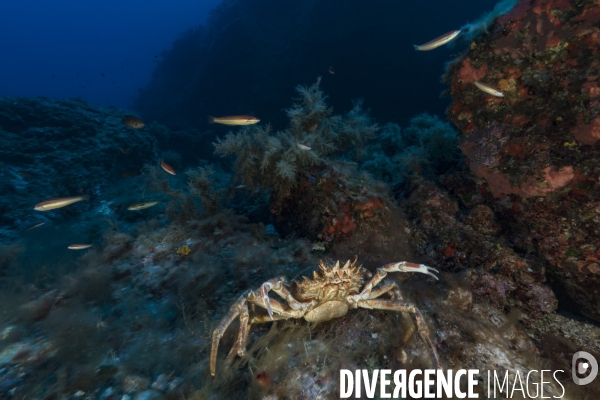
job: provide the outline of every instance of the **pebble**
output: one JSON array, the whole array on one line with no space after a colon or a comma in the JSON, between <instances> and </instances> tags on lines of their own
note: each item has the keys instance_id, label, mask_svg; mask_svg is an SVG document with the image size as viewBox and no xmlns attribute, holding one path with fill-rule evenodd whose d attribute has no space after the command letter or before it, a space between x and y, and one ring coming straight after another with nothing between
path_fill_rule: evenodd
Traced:
<instances>
[{"instance_id":1,"label":"pebble","mask_svg":"<svg viewBox=\"0 0 600 400\"><path fill-rule=\"evenodd\" d=\"M100 399L103 400L107 399L113 395L114 393L114 389L111 387L109 387L101 394Z\"/></svg>"},{"instance_id":2,"label":"pebble","mask_svg":"<svg viewBox=\"0 0 600 400\"><path fill-rule=\"evenodd\" d=\"M183 398L190 392L191 388L189 384L185 382L182 378L176 377L168 384L167 394L169 398L173 397L178 399Z\"/></svg>"},{"instance_id":3,"label":"pebble","mask_svg":"<svg viewBox=\"0 0 600 400\"><path fill-rule=\"evenodd\" d=\"M403 348L398 356L398 360L403 364L407 362L408 358L408 356L405 350L403 350Z\"/></svg>"},{"instance_id":4,"label":"pebble","mask_svg":"<svg viewBox=\"0 0 600 400\"><path fill-rule=\"evenodd\" d=\"M123 385L123 390L128 393L141 391L147 389L149 384L149 380L145 378L138 376L133 375L129 375L124 378Z\"/></svg>"},{"instance_id":5,"label":"pebble","mask_svg":"<svg viewBox=\"0 0 600 400\"><path fill-rule=\"evenodd\" d=\"M0 340L2 340L13 341L18 339L20 335L19 329L12 325L11 326L7 326L0 334Z\"/></svg>"},{"instance_id":6,"label":"pebble","mask_svg":"<svg viewBox=\"0 0 600 400\"><path fill-rule=\"evenodd\" d=\"M157 377L157 378L155 382L153 383L151 387L155 390L161 392L165 392L167 388L168 384L168 380L166 374L162 374Z\"/></svg>"},{"instance_id":7,"label":"pebble","mask_svg":"<svg viewBox=\"0 0 600 400\"><path fill-rule=\"evenodd\" d=\"M163 399L163 398L162 394L154 390L147 390L140 393L135 396L134 400L159 400Z\"/></svg>"}]
</instances>

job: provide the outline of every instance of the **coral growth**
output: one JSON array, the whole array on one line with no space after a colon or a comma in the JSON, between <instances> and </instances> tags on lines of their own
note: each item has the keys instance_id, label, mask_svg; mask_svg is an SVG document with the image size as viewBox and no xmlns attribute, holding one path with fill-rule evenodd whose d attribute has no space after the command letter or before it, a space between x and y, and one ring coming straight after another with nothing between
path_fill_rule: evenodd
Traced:
<instances>
[{"instance_id":1,"label":"coral growth","mask_svg":"<svg viewBox=\"0 0 600 400\"><path fill-rule=\"evenodd\" d=\"M301 97L287 112L290 123L290 128L272 135L270 125L242 129L239 133L230 133L223 139L219 138L215 144L216 153L224 156L236 154L235 168L239 180L252 189L258 188L270 190L274 203L289 195L292 189L296 187L300 178L312 174L327 163L326 157L336 152L343 152L353 147L358 149L375 134L377 128L364 113L359 103L344 117L331 115L333 110L326 105L324 93L319 89L320 79L310 87L299 86L295 88ZM308 150L301 146L308 146Z\"/></svg>"},{"instance_id":2,"label":"coral growth","mask_svg":"<svg viewBox=\"0 0 600 400\"><path fill-rule=\"evenodd\" d=\"M368 145L361 161L361 167L377 178L389 184L395 192L405 182L407 178L424 176L431 179L435 179L441 174L456 169L460 166L461 156L458 146L458 137L456 131L447 123L442 121L436 116L424 113L412 118L410 124L407 128L401 129L397 124L387 124L382 130L377 139Z\"/></svg>"},{"instance_id":3,"label":"coral growth","mask_svg":"<svg viewBox=\"0 0 600 400\"><path fill-rule=\"evenodd\" d=\"M287 111L290 121L290 128L272 135L269 127L246 128L235 134L231 133L215 144L217 153L224 155L236 154L235 167L238 179L250 188L266 189L270 194L270 207L279 231L287 234L295 232L332 245L358 232L378 235L387 230L390 224L387 220L388 210L394 208L386 187L364 174L358 174L354 164L337 161L332 157L336 152L350 158L360 152L366 141L374 135L377 129L358 104L344 117L332 115L332 110L325 105L325 98L317 83L309 87L298 87L297 91L301 96L291 109ZM298 145L306 146L311 149L302 148Z\"/></svg>"}]
</instances>

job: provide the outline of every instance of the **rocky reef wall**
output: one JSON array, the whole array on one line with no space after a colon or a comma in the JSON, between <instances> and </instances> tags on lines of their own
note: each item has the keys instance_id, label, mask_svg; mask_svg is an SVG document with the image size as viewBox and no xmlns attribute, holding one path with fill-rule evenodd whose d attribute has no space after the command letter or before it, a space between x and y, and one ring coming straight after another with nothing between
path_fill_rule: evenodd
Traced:
<instances>
[{"instance_id":1,"label":"rocky reef wall","mask_svg":"<svg viewBox=\"0 0 600 400\"><path fill-rule=\"evenodd\" d=\"M557 293L567 293L585 315L600 321L600 291L600 162L598 157L600 109L598 82L600 67L597 57L600 49L600 6L594 1L575 2L564 0L519 1L512 11L497 20L489 35L473 42L467 55L449 66L447 77L453 101L447 114L461 131L461 146L472 174L449 179L449 185L463 204L488 206L505 222L503 228L512 248L521 254L539 258L538 266L544 265L556 285ZM474 85L475 81L495 86L505 97L498 97L482 92ZM452 242L459 252L464 249L464 244ZM527 270L527 263L521 263L519 268Z\"/></svg>"}]
</instances>

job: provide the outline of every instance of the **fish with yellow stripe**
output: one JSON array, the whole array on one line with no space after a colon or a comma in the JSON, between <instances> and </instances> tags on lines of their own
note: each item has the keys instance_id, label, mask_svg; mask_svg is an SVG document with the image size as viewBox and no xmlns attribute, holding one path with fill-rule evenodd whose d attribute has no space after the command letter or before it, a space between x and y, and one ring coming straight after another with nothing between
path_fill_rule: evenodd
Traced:
<instances>
[{"instance_id":1,"label":"fish with yellow stripe","mask_svg":"<svg viewBox=\"0 0 600 400\"><path fill-rule=\"evenodd\" d=\"M81 196L69 197L52 199L36 204L33 210L40 211L47 211L55 209L64 207L80 201L88 200L90 196L85 195Z\"/></svg>"},{"instance_id":2,"label":"fish with yellow stripe","mask_svg":"<svg viewBox=\"0 0 600 400\"><path fill-rule=\"evenodd\" d=\"M220 124L233 126L237 126L252 125L260 122L260 119L253 116L241 115L236 115L232 116L216 117L208 116L208 123L211 124L215 123Z\"/></svg>"}]
</instances>

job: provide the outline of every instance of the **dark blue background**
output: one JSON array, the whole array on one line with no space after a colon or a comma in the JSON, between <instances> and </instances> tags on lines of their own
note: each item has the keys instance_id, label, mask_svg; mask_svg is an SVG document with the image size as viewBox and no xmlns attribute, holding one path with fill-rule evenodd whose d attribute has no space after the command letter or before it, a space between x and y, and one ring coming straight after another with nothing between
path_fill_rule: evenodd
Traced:
<instances>
[{"instance_id":1,"label":"dark blue background","mask_svg":"<svg viewBox=\"0 0 600 400\"><path fill-rule=\"evenodd\" d=\"M279 127L285 123L284 109L290 106L296 85L313 83L318 75L324 76L323 87L337 113L349 111L353 99L362 98L380 122L394 121L404 124L415 114L426 111L441 114L450 100L439 97L445 86L439 82L446 63L468 47L468 41L427 52L416 52L412 44L421 44L478 18L497 3L493 0L440 0L434 1L412 0L348 0L275 2L239 0L184 0L170 1L60 0L56 1L24 0L3 3L0 19L0 96L17 96L79 97L91 103L131 107L135 103L145 119L159 121L169 125L204 126L207 114L255 114ZM297 7L311 8L303 16L310 21L298 21L306 30L291 27L288 33L296 48L280 48L281 53L260 53L268 47L261 40L262 24L275 26L277 34L288 25L279 16L299 15ZM218 4L222 5L204 34L189 34L176 52L171 51L172 44L187 31L205 23L210 10ZM162 63L162 70L151 79L152 70ZM140 100L137 92L141 88L148 89ZM336 74L330 77L327 71L331 64Z\"/></svg>"},{"instance_id":2,"label":"dark blue background","mask_svg":"<svg viewBox=\"0 0 600 400\"><path fill-rule=\"evenodd\" d=\"M209 10L221 0L122 0L8 0L2 2L0 9L0 96L17 96L80 97L93 103L123 106L131 105L138 89L147 83L155 64L154 56L169 48L171 44L179 35L190 27L204 23Z\"/></svg>"}]
</instances>

